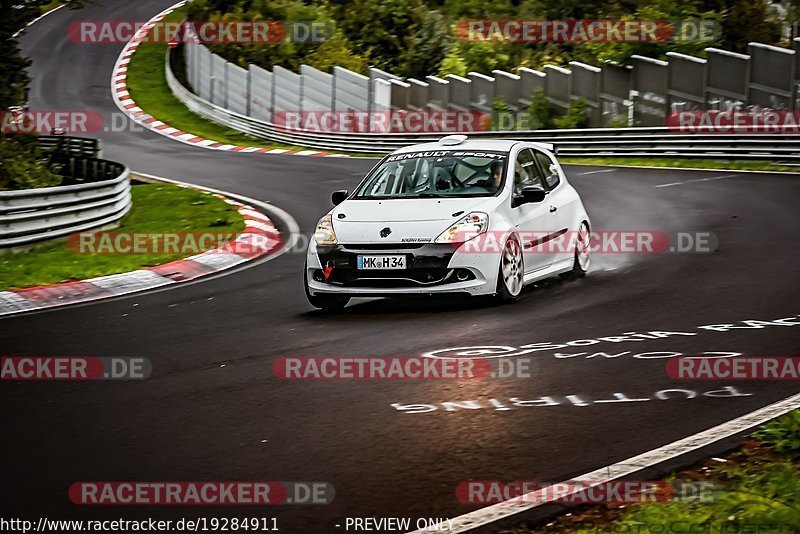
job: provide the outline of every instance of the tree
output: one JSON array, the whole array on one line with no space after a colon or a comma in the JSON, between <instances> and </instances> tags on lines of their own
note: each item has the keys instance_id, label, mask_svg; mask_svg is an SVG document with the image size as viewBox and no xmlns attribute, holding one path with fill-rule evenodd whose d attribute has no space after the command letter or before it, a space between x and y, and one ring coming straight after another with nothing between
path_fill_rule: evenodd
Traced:
<instances>
[{"instance_id":1,"label":"tree","mask_svg":"<svg viewBox=\"0 0 800 534\"><path fill-rule=\"evenodd\" d=\"M781 37L781 23L769 15L768 4L765 0L750 0L746 2L727 0L725 10L725 16L722 23L723 45L726 49L746 54L748 42L760 42L770 44L776 43Z\"/></svg>"},{"instance_id":2,"label":"tree","mask_svg":"<svg viewBox=\"0 0 800 534\"><path fill-rule=\"evenodd\" d=\"M545 129L553 127L552 116L552 110L543 88L537 87L532 94L528 109L533 121L532 129L536 129L543 128Z\"/></svg>"},{"instance_id":3,"label":"tree","mask_svg":"<svg viewBox=\"0 0 800 534\"><path fill-rule=\"evenodd\" d=\"M452 38L446 18L437 11L429 11L423 7L419 7L414 14L416 22L409 30L409 34L405 39L406 46L399 62L397 75L422 79L426 76L437 72L451 46Z\"/></svg>"},{"instance_id":4,"label":"tree","mask_svg":"<svg viewBox=\"0 0 800 534\"><path fill-rule=\"evenodd\" d=\"M368 64L368 59L352 52L350 44L342 32L337 30L331 38L320 45L316 50L305 57L303 62L310 66L326 72L332 72L334 66L338 66L356 72L363 73L367 70Z\"/></svg>"},{"instance_id":5,"label":"tree","mask_svg":"<svg viewBox=\"0 0 800 534\"><path fill-rule=\"evenodd\" d=\"M26 71L30 65L30 61L22 56L18 41L13 35L41 14L41 6L47 2L40 0L21 2L17 0L0 0L0 110L5 110L13 106L25 106L27 102L27 95L30 79ZM66 0L62 2L70 9L78 9L84 5L84 0Z\"/></svg>"},{"instance_id":6,"label":"tree","mask_svg":"<svg viewBox=\"0 0 800 534\"><path fill-rule=\"evenodd\" d=\"M588 124L588 118L586 113L587 107L585 99L581 97L572 100L565 115L558 117L553 120L554 126L561 129L585 128Z\"/></svg>"},{"instance_id":7,"label":"tree","mask_svg":"<svg viewBox=\"0 0 800 534\"><path fill-rule=\"evenodd\" d=\"M62 178L50 169L47 158L39 150L35 136L20 134L10 135L0 134L0 190L29 189L43 187L55 186L61 184Z\"/></svg>"}]
</instances>

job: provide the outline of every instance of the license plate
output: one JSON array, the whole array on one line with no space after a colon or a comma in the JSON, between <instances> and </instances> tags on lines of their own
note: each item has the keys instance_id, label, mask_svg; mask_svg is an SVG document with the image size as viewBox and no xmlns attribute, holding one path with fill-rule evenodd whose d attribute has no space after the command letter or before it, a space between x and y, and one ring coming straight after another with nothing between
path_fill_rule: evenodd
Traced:
<instances>
[{"instance_id":1,"label":"license plate","mask_svg":"<svg viewBox=\"0 0 800 534\"><path fill-rule=\"evenodd\" d=\"M406 257L403 255L359 255L357 258L357 268L361 270L381 270L402 269L406 269Z\"/></svg>"}]
</instances>

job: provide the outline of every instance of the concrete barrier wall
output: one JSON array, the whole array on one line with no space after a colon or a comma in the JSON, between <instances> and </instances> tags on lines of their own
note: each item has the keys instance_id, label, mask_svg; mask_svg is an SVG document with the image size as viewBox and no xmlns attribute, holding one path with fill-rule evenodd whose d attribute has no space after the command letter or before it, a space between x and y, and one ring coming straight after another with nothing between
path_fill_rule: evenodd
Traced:
<instances>
[{"instance_id":1,"label":"concrete barrier wall","mask_svg":"<svg viewBox=\"0 0 800 534\"><path fill-rule=\"evenodd\" d=\"M522 96L522 83L521 76L500 70L492 70L495 81L495 95L501 98L510 106L512 110L517 111L520 109L520 100Z\"/></svg>"},{"instance_id":2,"label":"concrete barrier wall","mask_svg":"<svg viewBox=\"0 0 800 534\"><path fill-rule=\"evenodd\" d=\"M227 63L226 81L227 95L227 109L243 115L248 115L249 97L249 71L231 63Z\"/></svg>"},{"instance_id":3,"label":"concrete barrier wall","mask_svg":"<svg viewBox=\"0 0 800 534\"><path fill-rule=\"evenodd\" d=\"M429 85L428 94L429 96L428 107L433 110L446 110L449 106L449 81L436 76L427 76L426 81Z\"/></svg>"},{"instance_id":4,"label":"concrete barrier wall","mask_svg":"<svg viewBox=\"0 0 800 534\"><path fill-rule=\"evenodd\" d=\"M273 98L273 76L272 72L253 65L249 65L250 77L249 116L261 120L268 122L272 122Z\"/></svg>"},{"instance_id":5,"label":"concrete barrier wall","mask_svg":"<svg viewBox=\"0 0 800 534\"><path fill-rule=\"evenodd\" d=\"M468 78L470 81L470 109L487 112L491 112L495 95L495 78L476 72L468 72Z\"/></svg>"},{"instance_id":6,"label":"concrete barrier wall","mask_svg":"<svg viewBox=\"0 0 800 534\"><path fill-rule=\"evenodd\" d=\"M800 37L793 39L793 46L795 54L794 79L794 100L793 109L796 111L800 111Z\"/></svg>"},{"instance_id":7,"label":"concrete barrier wall","mask_svg":"<svg viewBox=\"0 0 800 534\"><path fill-rule=\"evenodd\" d=\"M273 87L274 95L273 100L274 112L288 111L295 112L301 111L302 89L300 75L282 67L277 66L273 68Z\"/></svg>"},{"instance_id":8,"label":"concrete barrier wall","mask_svg":"<svg viewBox=\"0 0 800 534\"><path fill-rule=\"evenodd\" d=\"M624 120L629 114L629 102L632 79L632 67L608 63L603 66L601 74L600 91L602 126L606 127Z\"/></svg>"},{"instance_id":9,"label":"concrete barrier wall","mask_svg":"<svg viewBox=\"0 0 800 534\"><path fill-rule=\"evenodd\" d=\"M667 117L667 97L669 81L668 62L642 56L632 55L633 66L632 89L637 93L633 99L636 104L634 108L634 126L656 126L665 124Z\"/></svg>"},{"instance_id":10,"label":"concrete barrier wall","mask_svg":"<svg viewBox=\"0 0 800 534\"><path fill-rule=\"evenodd\" d=\"M748 103L751 105L780 110L788 110L792 108L795 59L795 52L789 49L770 46L758 43L749 43L750 67L750 74L748 87L749 91Z\"/></svg>"},{"instance_id":11,"label":"concrete barrier wall","mask_svg":"<svg viewBox=\"0 0 800 534\"><path fill-rule=\"evenodd\" d=\"M750 56L712 48L707 48L707 65L705 87L706 102L709 109L727 110L740 109L747 103Z\"/></svg>"},{"instance_id":12,"label":"concrete barrier wall","mask_svg":"<svg viewBox=\"0 0 800 534\"><path fill-rule=\"evenodd\" d=\"M589 125L594 126L619 125L626 120L632 107L633 126L663 126L670 113L687 110L763 108L800 110L800 38L796 38L791 49L750 43L748 56L708 47L707 60L670 52L665 61L639 56L631 57L631 66L624 67L610 63L596 66L571 61L569 69L549 64L541 71L521 67L514 73L498 70L487 73L470 72L467 77L452 75L407 80L371 66L368 77L337 66L330 75L304 64L299 75L279 66L270 71L251 65L249 70L230 64L200 44L189 43L185 46L186 78L200 97L217 105L260 120L271 121L274 110L308 111L313 110L471 110L491 112L495 98L500 97L514 111L525 111L535 90L540 87L557 113L564 113L574 99L581 97L586 100Z\"/></svg>"},{"instance_id":13,"label":"concrete barrier wall","mask_svg":"<svg viewBox=\"0 0 800 534\"><path fill-rule=\"evenodd\" d=\"M370 78L343 68L336 66L334 69L334 84L335 88L334 99L334 108L337 110L347 110L349 109L366 111L370 109Z\"/></svg>"},{"instance_id":14,"label":"concrete barrier wall","mask_svg":"<svg viewBox=\"0 0 800 534\"><path fill-rule=\"evenodd\" d=\"M565 68L552 65L545 65L544 70L546 76L544 80L544 90L549 102L556 107L557 111L563 113L568 108L570 100L570 81L571 71Z\"/></svg>"},{"instance_id":15,"label":"concrete barrier wall","mask_svg":"<svg viewBox=\"0 0 800 534\"><path fill-rule=\"evenodd\" d=\"M683 111L692 111L705 109L704 81L706 77L706 66L707 62L705 59L668 51L669 69L668 108L670 113L677 113Z\"/></svg>"},{"instance_id":16,"label":"concrete barrier wall","mask_svg":"<svg viewBox=\"0 0 800 534\"><path fill-rule=\"evenodd\" d=\"M518 71L521 83L521 94L518 105L521 108L527 108L535 91L538 89L544 90L544 86L546 75L544 72L538 71L532 69L521 67Z\"/></svg>"},{"instance_id":17,"label":"concrete barrier wall","mask_svg":"<svg viewBox=\"0 0 800 534\"><path fill-rule=\"evenodd\" d=\"M429 98L429 92L430 84L416 79L411 78L407 80L410 86L409 108L415 110L424 110L428 108Z\"/></svg>"},{"instance_id":18,"label":"concrete barrier wall","mask_svg":"<svg viewBox=\"0 0 800 534\"><path fill-rule=\"evenodd\" d=\"M470 80L460 76L450 74L444 77L449 83L449 108L455 110L468 110L470 107L471 97Z\"/></svg>"},{"instance_id":19,"label":"concrete barrier wall","mask_svg":"<svg viewBox=\"0 0 800 534\"><path fill-rule=\"evenodd\" d=\"M211 101L212 83L212 60L213 55L205 46L197 45L198 56L196 61L197 71L197 77L198 81L195 84L195 90L198 91L199 96L205 100Z\"/></svg>"},{"instance_id":20,"label":"concrete barrier wall","mask_svg":"<svg viewBox=\"0 0 800 534\"><path fill-rule=\"evenodd\" d=\"M588 65L578 62L570 62L572 76L571 99L583 98L587 104L588 126L593 127L598 127L602 125L602 118L600 96L601 72L601 68Z\"/></svg>"},{"instance_id":21,"label":"concrete barrier wall","mask_svg":"<svg viewBox=\"0 0 800 534\"><path fill-rule=\"evenodd\" d=\"M302 85L302 111L317 110L329 110L333 109L333 92L334 86L333 79L333 75L321 71L307 65L301 65Z\"/></svg>"}]
</instances>

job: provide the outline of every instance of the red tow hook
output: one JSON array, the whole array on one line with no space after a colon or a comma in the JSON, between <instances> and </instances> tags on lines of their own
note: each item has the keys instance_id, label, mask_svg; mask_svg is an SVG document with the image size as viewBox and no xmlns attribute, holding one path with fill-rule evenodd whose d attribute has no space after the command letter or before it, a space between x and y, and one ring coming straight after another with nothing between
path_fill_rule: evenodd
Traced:
<instances>
[{"instance_id":1,"label":"red tow hook","mask_svg":"<svg viewBox=\"0 0 800 534\"><path fill-rule=\"evenodd\" d=\"M328 280L333 270L333 266L331 261L329 260L326 265L323 271L323 275L326 282Z\"/></svg>"}]
</instances>

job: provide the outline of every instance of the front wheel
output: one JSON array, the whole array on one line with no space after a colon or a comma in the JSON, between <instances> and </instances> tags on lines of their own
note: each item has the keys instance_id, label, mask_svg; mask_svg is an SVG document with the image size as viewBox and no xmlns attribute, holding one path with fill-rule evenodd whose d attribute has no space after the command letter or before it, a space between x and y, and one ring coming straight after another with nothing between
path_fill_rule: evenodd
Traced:
<instances>
[{"instance_id":1,"label":"front wheel","mask_svg":"<svg viewBox=\"0 0 800 534\"><path fill-rule=\"evenodd\" d=\"M303 281L306 295L308 302L314 307L326 311L335 311L343 309L349 302L351 297L344 295L328 295L324 294L312 295L309 290L307 276L307 265L303 272Z\"/></svg>"},{"instance_id":2,"label":"front wheel","mask_svg":"<svg viewBox=\"0 0 800 534\"><path fill-rule=\"evenodd\" d=\"M510 237L506 242L501 256L498 279L497 295L500 300L506 302L512 302L518 299L523 287L524 271L524 262L521 248L518 241L514 237Z\"/></svg>"},{"instance_id":3,"label":"front wheel","mask_svg":"<svg viewBox=\"0 0 800 534\"><path fill-rule=\"evenodd\" d=\"M575 243L575 250L573 266L571 270L559 276L563 279L567 279L583 277L586 275L590 264L590 232L588 223L584 221L579 228Z\"/></svg>"}]
</instances>

